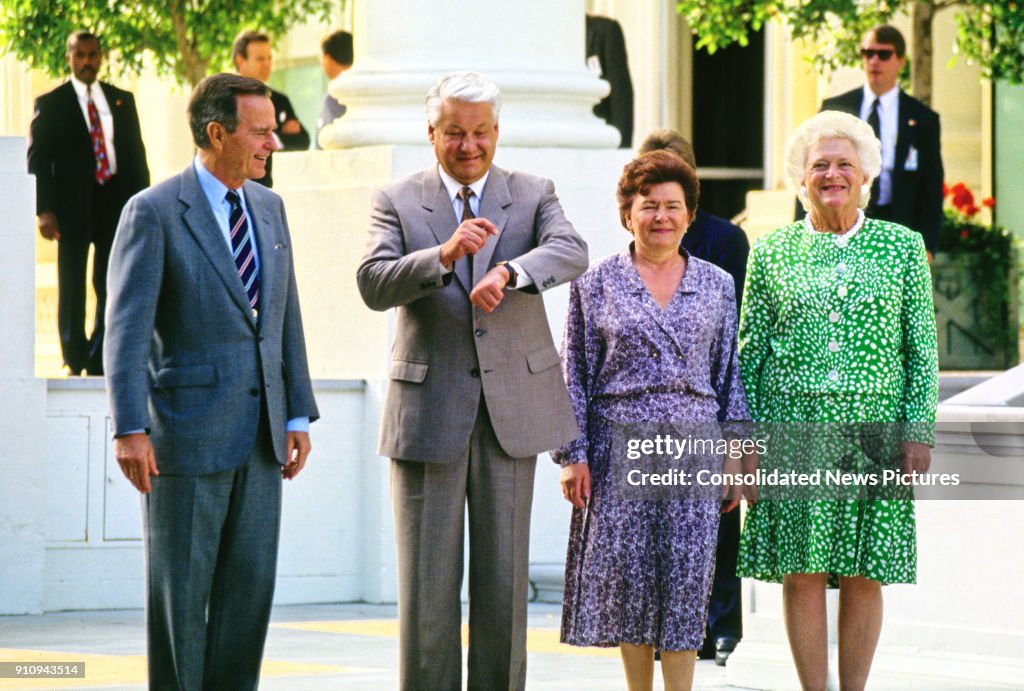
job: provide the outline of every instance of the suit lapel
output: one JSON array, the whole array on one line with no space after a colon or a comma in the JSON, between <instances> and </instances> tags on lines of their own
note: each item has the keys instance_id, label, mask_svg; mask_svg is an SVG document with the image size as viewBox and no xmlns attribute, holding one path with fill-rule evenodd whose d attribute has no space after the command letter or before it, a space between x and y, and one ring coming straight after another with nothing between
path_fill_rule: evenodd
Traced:
<instances>
[{"instance_id":1,"label":"suit lapel","mask_svg":"<svg viewBox=\"0 0 1024 691\"><path fill-rule=\"evenodd\" d=\"M251 230L254 236L259 255L259 271L260 289L259 308L262 313L269 309L273 303L272 298L276 290L276 260L278 253L276 249L276 231L268 209L257 201L258 193L250 193L259 183L246 182L244 186L246 203L249 213ZM259 321L260 325L264 324L268 315L264 314Z\"/></svg>"},{"instance_id":2,"label":"suit lapel","mask_svg":"<svg viewBox=\"0 0 1024 691\"><path fill-rule=\"evenodd\" d=\"M225 286L232 298L252 322L252 317L245 291L230 252L218 228L216 219L198 182L194 167L190 164L182 174L179 198L187 207L182 216L183 222L193 236L201 251L206 257Z\"/></svg>"},{"instance_id":3,"label":"suit lapel","mask_svg":"<svg viewBox=\"0 0 1024 691\"><path fill-rule=\"evenodd\" d=\"M427 214L427 223L438 244L442 244L451 238L459 224L459 220L455 217L450 197L435 166L425 172L421 197L421 204ZM456 261L454 269L458 282L467 293L471 292L469 262L464 260Z\"/></svg>"},{"instance_id":4,"label":"suit lapel","mask_svg":"<svg viewBox=\"0 0 1024 691\"><path fill-rule=\"evenodd\" d=\"M121 117L123 113L123 104L115 92L113 87L107 84L98 82L103 92L109 107L114 125L114 129L113 136L115 148L115 152L117 151L116 144L119 135L123 130Z\"/></svg>"},{"instance_id":5,"label":"suit lapel","mask_svg":"<svg viewBox=\"0 0 1024 691\"><path fill-rule=\"evenodd\" d=\"M65 82L64 89L65 108L71 123L71 127L79 131L78 138L84 137L89 140L89 147L90 153L92 153L91 142L91 137L88 125L79 102L77 94L71 81Z\"/></svg>"},{"instance_id":6,"label":"suit lapel","mask_svg":"<svg viewBox=\"0 0 1024 691\"><path fill-rule=\"evenodd\" d=\"M860 116L862 102L863 102L863 89L855 89L841 95L837 99L841 106L843 111L858 117Z\"/></svg>"},{"instance_id":7,"label":"suit lapel","mask_svg":"<svg viewBox=\"0 0 1024 691\"><path fill-rule=\"evenodd\" d=\"M913 102L901 89L899 93L898 130L895 150L894 171L901 174L904 170L910 148L915 139L916 120L914 116ZM900 176L894 175L893 186L893 198L895 199L897 194L896 187L896 180Z\"/></svg>"},{"instance_id":8,"label":"suit lapel","mask_svg":"<svg viewBox=\"0 0 1024 691\"><path fill-rule=\"evenodd\" d=\"M473 280L474 286L486 273L496 248L502 237L508 217L506 209L512 202L505 172L495 166L491 166L489 175L481 196L480 205L480 216L489 220L496 226L499 232L498 237L489 237L474 259L474 273Z\"/></svg>"}]
</instances>

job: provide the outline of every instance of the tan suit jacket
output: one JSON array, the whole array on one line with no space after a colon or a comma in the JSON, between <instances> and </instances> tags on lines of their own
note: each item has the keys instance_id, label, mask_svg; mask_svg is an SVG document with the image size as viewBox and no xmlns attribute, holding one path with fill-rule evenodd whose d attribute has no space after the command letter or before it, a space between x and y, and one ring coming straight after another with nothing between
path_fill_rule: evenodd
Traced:
<instances>
[{"instance_id":1,"label":"tan suit jacket","mask_svg":"<svg viewBox=\"0 0 1024 691\"><path fill-rule=\"evenodd\" d=\"M375 311L397 307L397 323L379 445L380 455L415 461L447 463L466 450L482 395L497 439L504 452L515 458L531 457L576 438L579 433L566 391L540 292L579 276L588 265L587 245L566 219L549 180L492 166L481 197L479 216L489 219L500 230L475 257L473 275L477 281L497 262L514 259L535 282L526 290L507 290L499 307L491 315L471 305L469 262L457 261L454 274L444 275L440 262L440 245L450 238L459 224L436 165L374 193L369 245L356 277L365 303Z\"/></svg>"}]
</instances>

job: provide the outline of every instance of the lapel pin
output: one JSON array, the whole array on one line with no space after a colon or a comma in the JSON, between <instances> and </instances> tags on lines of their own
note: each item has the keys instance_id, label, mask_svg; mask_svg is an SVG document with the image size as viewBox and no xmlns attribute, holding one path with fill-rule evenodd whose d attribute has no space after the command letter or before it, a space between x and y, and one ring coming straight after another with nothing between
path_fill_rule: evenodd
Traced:
<instances>
[{"instance_id":1,"label":"lapel pin","mask_svg":"<svg viewBox=\"0 0 1024 691\"><path fill-rule=\"evenodd\" d=\"M909 119L908 122L908 126L912 126L910 127L916 126L916 124L917 124L915 119Z\"/></svg>"}]
</instances>

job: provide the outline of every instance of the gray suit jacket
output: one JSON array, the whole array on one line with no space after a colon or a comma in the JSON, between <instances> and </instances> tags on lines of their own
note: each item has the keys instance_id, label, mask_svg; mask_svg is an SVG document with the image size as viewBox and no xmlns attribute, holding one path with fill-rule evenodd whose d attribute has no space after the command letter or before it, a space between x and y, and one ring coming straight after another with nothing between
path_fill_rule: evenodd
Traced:
<instances>
[{"instance_id":1,"label":"gray suit jacket","mask_svg":"<svg viewBox=\"0 0 1024 691\"><path fill-rule=\"evenodd\" d=\"M258 321L254 318L229 250L191 165L182 173L131 198L123 211L111 253L108 275L107 332L104 360L114 435L137 429L149 430L161 474L200 475L237 467L248 458L256 439L263 397L277 461L285 463L286 420L297 417L318 417L309 375L289 234L283 203L276 194L248 180L243 187L259 254L261 289Z\"/></svg>"},{"instance_id":2,"label":"gray suit jacket","mask_svg":"<svg viewBox=\"0 0 1024 691\"><path fill-rule=\"evenodd\" d=\"M550 180L492 167L480 200L480 214L500 229L474 258L474 277L478 280L499 261L514 259L535 282L531 290L508 290L498 308L491 315L471 306L468 261L456 261L455 276L442 277L439 246L451 237L459 223L435 165L374 193L368 249L356 275L365 304L378 311L397 306L397 328L384 407L379 454L409 461L449 462L466 450L482 394L498 441L508 455L518 458L532 456L576 438L579 434L566 391L540 292L579 276L587 267L587 245L565 218Z\"/></svg>"}]
</instances>

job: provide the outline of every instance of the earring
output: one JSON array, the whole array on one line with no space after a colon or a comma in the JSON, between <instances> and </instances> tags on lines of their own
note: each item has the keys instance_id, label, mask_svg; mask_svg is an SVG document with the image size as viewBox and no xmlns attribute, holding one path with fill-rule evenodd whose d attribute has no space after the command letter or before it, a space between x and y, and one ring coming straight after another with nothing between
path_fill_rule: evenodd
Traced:
<instances>
[{"instance_id":1,"label":"earring","mask_svg":"<svg viewBox=\"0 0 1024 691\"><path fill-rule=\"evenodd\" d=\"M868 183L864 183L861 187L861 195L867 195L870 191L872 186Z\"/></svg>"},{"instance_id":2,"label":"earring","mask_svg":"<svg viewBox=\"0 0 1024 691\"><path fill-rule=\"evenodd\" d=\"M807 197L807 190L806 185L801 185L799 189L799 195L802 197Z\"/></svg>"}]
</instances>

